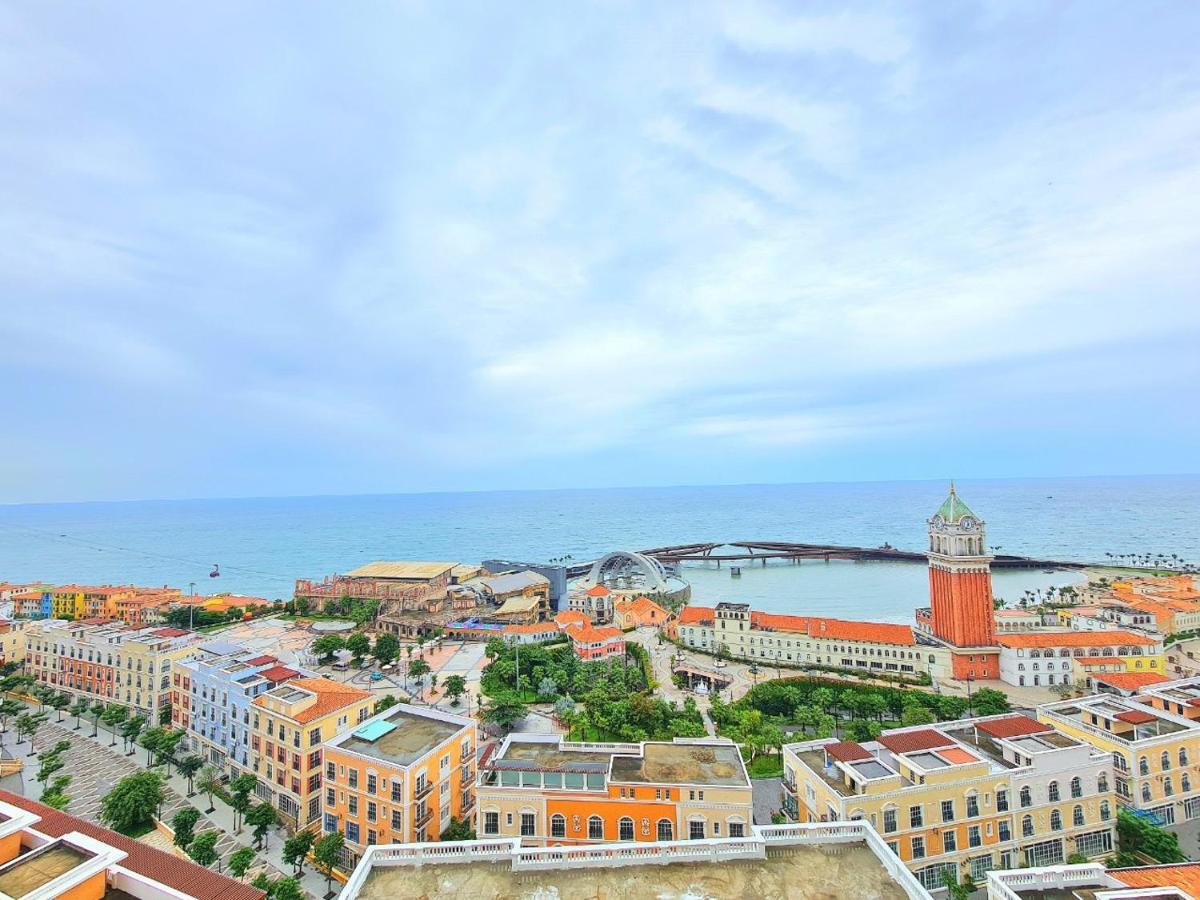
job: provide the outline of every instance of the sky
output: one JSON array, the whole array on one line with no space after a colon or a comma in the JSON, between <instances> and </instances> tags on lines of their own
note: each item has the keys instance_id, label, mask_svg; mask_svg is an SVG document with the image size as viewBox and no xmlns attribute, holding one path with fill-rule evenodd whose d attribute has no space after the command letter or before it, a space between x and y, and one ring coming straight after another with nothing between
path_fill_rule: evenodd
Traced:
<instances>
[{"instance_id":1,"label":"sky","mask_svg":"<svg viewBox=\"0 0 1200 900\"><path fill-rule=\"evenodd\" d=\"M1200 4L1023 3L881 4L692 3L260 3L0 3L0 417L0 502L670 484L1197 472L1200 305Z\"/></svg>"}]
</instances>

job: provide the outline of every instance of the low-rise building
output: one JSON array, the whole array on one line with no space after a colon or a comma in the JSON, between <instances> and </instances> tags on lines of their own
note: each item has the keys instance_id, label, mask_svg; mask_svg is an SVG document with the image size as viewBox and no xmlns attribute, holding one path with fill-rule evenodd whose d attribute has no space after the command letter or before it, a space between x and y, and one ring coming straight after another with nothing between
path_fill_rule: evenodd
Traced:
<instances>
[{"instance_id":1,"label":"low-rise building","mask_svg":"<svg viewBox=\"0 0 1200 900\"><path fill-rule=\"evenodd\" d=\"M617 841L648 842L747 836L753 818L751 785L737 745L727 740L676 738L673 742L611 743L592 744L567 742L559 735L509 734L494 755L481 761L476 791L476 832L481 838L512 837L529 846L571 845Z\"/></svg>"},{"instance_id":2,"label":"low-rise building","mask_svg":"<svg viewBox=\"0 0 1200 900\"><path fill-rule=\"evenodd\" d=\"M688 648L769 664L780 663L800 666L806 664L873 670L883 673L948 675L950 671L950 651L943 647L920 643L909 625L851 621L829 618L770 614L751 610L748 603L720 603L714 608L685 606L666 632Z\"/></svg>"},{"instance_id":3,"label":"low-rise building","mask_svg":"<svg viewBox=\"0 0 1200 900\"><path fill-rule=\"evenodd\" d=\"M1023 715L1000 715L942 725L888 730L878 740L859 743L826 739L784 745L785 810L803 823L867 819L928 890L940 889L944 873L981 879L991 869L1060 863L1075 852L1092 858L1113 852L1116 804L1110 755Z\"/></svg>"},{"instance_id":4,"label":"low-rise building","mask_svg":"<svg viewBox=\"0 0 1200 900\"><path fill-rule=\"evenodd\" d=\"M571 642L572 648L576 656L585 661L595 661L623 655L625 651L625 634L617 627L584 625L582 626L570 626L564 630Z\"/></svg>"},{"instance_id":5,"label":"low-rise building","mask_svg":"<svg viewBox=\"0 0 1200 900\"><path fill-rule=\"evenodd\" d=\"M251 710L251 756L253 773L258 777L258 797L276 807L288 829L297 830L318 826L321 820L322 788L322 744L365 721L372 714L375 698L371 692L324 678L299 678L280 685L253 698Z\"/></svg>"},{"instance_id":6,"label":"low-rise building","mask_svg":"<svg viewBox=\"0 0 1200 900\"><path fill-rule=\"evenodd\" d=\"M1000 679L1006 683L1019 686L1049 686L1065 684L1086 684L1087 675L1129 671L1162 673L1165 669L1162 640L1156 636L1132 631L1112 630L1108 631L1047 631L1018 634L1001 634L996 638L1000 648Z\"/></svg>"},{"instance_id":7,"label":"low-rise building","mask_svg":"<svg viewBox=\"0 0 1200 900\"><path fill-rule=\"evenodd\" d=\"M1190 678L1200 674L1200 638L1191 638L1170 643L1165 646L1166 668L1168 676L1174 679Z\"/></svg>"},{"instance_id":8,"label":"low-rise building","mask_svg":"<svg viewBox=\"0 0 1200 900\"><path fill-rule=\"evenodd\" d=\"M1116 788L1119 800L1168 824L1200 818L1200 698L1200 678L1147 685L1139 693L1127 697L1105 694L1039 706L1038 718L1061 732L1080 738L1112 756Z\"/></svg>"},{"instance_id":9,"label":"low-rise building","mask_svg":"<svg viewBox=\"0 0 1200 900\"><path fill-rule=\"evenodd\" d=\"M1161 674L1146 672L1118 672L1114 673L1089 675L1088 682L1088 688L1090 693L1110 693L1122 696L1131 696L1150 686L1172 680Z\"/></svg>"},{"instance_id":10,"label":"low-rise building","mask_svg":"<svg viewBox=\"0 0 1200 900\"><path fill-rule=\"evenodd\" d=\"M202 636L182 629L128 626L118 622L86 620L68 621L54 619L30 623L25 631L26 672L42 683L51 685L72 695L126 706L134 714L142 715L151 723L165 723L171 700L171 675L175 664L193 653Z\"/></svg>"},{"instance_id":11,"label":"low-rise building","mask_svg":"<svg viewBox=\"0 0 1200 900\"><path fill-rule=\"evenodd\" d=\"M603 584L596 584L584 591L578 591L571 593L568 597L567 610L585 614L593 623L602 624L611 622L614 614L614 599L613 592Z\"/></svg>"},{"instance_id":12,"label":"low-rise building","mask_svg":"<svg viewBox=\"0 0 1200 900\"><path fill-rule=\"evenodd\" d=\"M381 843L410 843L434 840L449 826L451 819L464 820L473 813L475 785L475 750L478 740L475 720L427 708L401 704L394 706L324 744L323 832L342 832L346 843L345 868L352 868L367 846Z\"/></svg>"},{"instance_id":13,"label":"low-rise building","mask_svg":"<svg viewBox=\"0 0 1200 900\"><path fill-rule=\"evenodd\" d=\"M1046 900L1050 898L1096 898L1100 900L1200 900L1200 863L1190 863L1143 866L1110 870L1100 863L1029 868L1014 872L989 872L986 887L988 900Z\"/></svg>"},{"instance_id":14,"label":"low-rise building","mask_svg":"<svg viewBox=\"0 0 1200 900\"><path fill-rule=\"evenodd\" d=\"M1035 610L1016 608L995 610L995 629L997 634L1035 630L1043 627L1041 615Z\"/></svg>"},{"instance_id":15,"label":"low-rise building","mask_svg":"<svg viewBox=\"0 0 1200 900\"><path fill-rule=\"evenodd\" d=\"M264 900L263 891L136 840L98 826L89 821L6 791L0 791L0 897L33 899L64 898L71 900L183 900Z\"/></svg>"},{"instance_id":16,"label":"low-rise building","mask_svg":"<svg viewBox=\"0 0 1200 900\"><path fill-rule=\"evenodd\" d=\"M24 620L1 620L0 625L0 664L24 662L26 647L26 640L25 629L28 623Z\"/></svg>"},{"instance_id":17,"label":"low-rise building","mask_svg":"<svg viewBox=\"0 0 1200 900\"><path fill-rule=\"evenodd\" d=\"M653 627L660 628L667 624L673 614L644 595L636 598L620 600L614 605L614 625L620 629L628 629L640 627Z\"/></svg>"}]
</instances>

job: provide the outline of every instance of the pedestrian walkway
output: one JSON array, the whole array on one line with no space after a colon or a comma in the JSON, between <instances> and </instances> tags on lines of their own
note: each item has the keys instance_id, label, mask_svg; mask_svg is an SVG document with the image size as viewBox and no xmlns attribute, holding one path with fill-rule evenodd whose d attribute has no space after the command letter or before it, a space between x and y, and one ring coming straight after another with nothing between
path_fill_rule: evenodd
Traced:
<instances>
[{"instance_id":1,"label":"pedestrian walkway","mask_svg":"<svg viewBox=\"0 0 1200 900\"><path fill-rule=\"evenodd\" d=\"M93 738L94 725L89 716L83 719L77 731L73 717L64 716L61 724L55 722L52 714L51 721L41 727L33 741L37 753L54 746L59 740L68 740L72 746L64 755L65 767L62 771L74 777L66 793L72 800L67 812L93 821L97 821L102 799L120 779L134 772L145 770L146 751L139 747L133 756L127 756L120 735L115 737L101 724ZM244 846L253 848L254 842L250 828L234 833L234 810L218 797L214 797L214 810L208 813L208 795L187 796L187 779L177 773L167 776L165 766L156 770L164 776L167 798L162 811L162 820L167 822L187 804L200 811L201 817L195 828L196 833L215 828L221 835L216 848L221 858L211 868L224 873L231 853ZM293 868L282 860L282 849L288 833L280 827L269 832L263 850L257 850L250 877L264 868L272 879L293 874ZM35 757L29 757L23 773L23 795L35 800L40 796L41 786L36 780L38 765ZM300 887L312 898L324 897L325 878L306 864ZM17 746L11 723L8 732L0 737L0 747L15 756L29 754L28 740Z\"/></svg>"}]
</instances>

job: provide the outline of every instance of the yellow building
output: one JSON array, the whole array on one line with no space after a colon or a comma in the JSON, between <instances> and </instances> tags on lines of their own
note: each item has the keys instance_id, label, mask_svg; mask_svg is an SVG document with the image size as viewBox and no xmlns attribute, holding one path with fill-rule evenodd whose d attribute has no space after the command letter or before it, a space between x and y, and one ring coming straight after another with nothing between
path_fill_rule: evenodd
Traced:
<instances>
[{"instance_id":1,"label":"yellow building","mask_svg":"<svg viewBox=\"0 0 1200 900\"><path fill-rule=\"evenodd\" d=\"M76 619L83 618L84 602L84 589L77 585L67 585L54 588L51 592L51 617L57 619Z\"/></svg>"},{"instance_id":2,"label":"yellow building","mask_svg":"<svg viewBox=\"0 0 1200 900\"><path fill-rule=\"evenodd\" d=\"M1187 680L1148 685L1132 696L1096 695L1079 700L1047 704L1038 708L1038 718L1061 732L1074 736L1111 755L1115 768L1115 787L1121 803L1155 814L1162 822L1171 823L1200 818L1200 773L1193 767L1200 762L1200 677Z\"/></svg>"},{"instance_id":3,"label":"yellow building","mask_svg":"<svg viewBox=\"0 0 1200 900\"><path fill-rule=\"evenodd\" d=\"M322 812L322 744L364 722L373 712L374 698L371 692L324 678L304 678L290 681L254 699L251 744L253 769L259 780L259 798L270 802L277 808L284 823L293 830L319 826Z\"/></svg>"},{"instance_id":4,"label":"yellow building","mask_svg":"<svg viewBox=\"0 0 1200 900\"><path fill-rule=\"evenodd\" d=\"M27 623L22 620L0 621L0 663L21 663L25 657L25 628Z\"/></svg>"},{"instance_id":5,"label":"yellow building","mask_svg":"<svg viewBox=\"0 0 1200 900\"><path fill-rule=\"evenodd\" d=\"M1075 852L1093 858L1113 851L1116 807L1111 758L1083 741L1061 734L1023 715L1004 715L923 727L888 730L878 740L860 743L831 740L818 740L784 746L785 812L805 823L866 819L929 891L942 887L943 873L982 879L988 870L1060 863Z\"/></svg>"}]
</instances>

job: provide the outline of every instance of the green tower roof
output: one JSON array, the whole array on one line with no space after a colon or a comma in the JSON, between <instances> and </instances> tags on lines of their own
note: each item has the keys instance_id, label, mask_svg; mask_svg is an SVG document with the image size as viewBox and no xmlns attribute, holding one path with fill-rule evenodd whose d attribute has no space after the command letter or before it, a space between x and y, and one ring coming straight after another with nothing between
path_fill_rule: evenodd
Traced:
<instances>
[{"instance_id":1,"label":"green tower roof","mask_svg":"<svg viewBox=\"0 0 1200 900\"><path fill-rule=\"evenodd\" d=\"M978 518L957 495L952 481L949 495L938 510L937 515L941 516L948 523L956 522L967 516Z\"/></svg>"}]
</instances>

